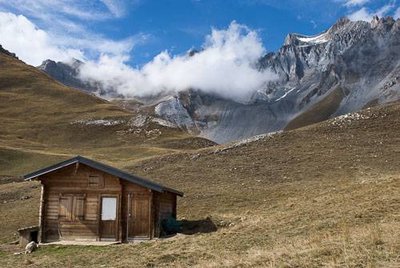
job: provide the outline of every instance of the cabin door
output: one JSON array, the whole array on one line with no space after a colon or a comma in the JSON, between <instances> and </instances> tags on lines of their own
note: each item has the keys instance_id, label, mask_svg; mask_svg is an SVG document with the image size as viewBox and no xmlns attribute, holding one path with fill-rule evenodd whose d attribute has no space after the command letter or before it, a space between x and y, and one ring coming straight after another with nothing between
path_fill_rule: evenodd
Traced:
<instances>
[{"instance_id":1,"label":"cabin door","mask_svg":"<svg viewBox=\"0 0 400 268\"><path fill-rule=\"evenodd\" d=\"M118 202L116 197L102 197L101 200L101 212L100 219L101 217L100 226L100 239L103 240L116 240L117 236L117 206Z\"/></svg>"},{"instance_id":2,"label":"cabin door","mask_svg":"<svg viewBox=\"0 0 400 268\"><path fill-rule=\"evenodd\" d=\"M150 228L151 222L150 213L151 209L150 206L151 204L149 195L133 194L135 195L130 195L130 205L129 210L130 210L129 214L128 235L129 238L150 238Z\"/></svg>"}]
</instances>

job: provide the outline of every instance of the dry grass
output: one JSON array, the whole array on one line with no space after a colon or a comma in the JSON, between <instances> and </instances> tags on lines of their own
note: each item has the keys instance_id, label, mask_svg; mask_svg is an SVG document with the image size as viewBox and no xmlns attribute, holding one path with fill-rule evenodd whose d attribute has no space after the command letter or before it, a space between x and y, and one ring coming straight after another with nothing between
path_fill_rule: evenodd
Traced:
<instances>
[{"instance_id":1,"label":"dry grass","mask_svg":"<svg viewBox=\"0 0 400 268\"><path fill-rule=\"evenodd\" d=\"M83 154L162 182L185 192L185 197L179 200L178 216L190 220L201 220L210 217L218 228L216 232L179 235L171 238L132 245L121 245L105 247L61 246L45 247L30 255L12 255L19 247L8 244L16 239L16 228L37 223L39 196L38 184L33 182L10 182L6 179L0 186L0 267L214 267L400 267L400 138L400 106L396 104L366 111L357 120L349 119L335 120L280 134L240 146L228 145L196 150L211 144L201 139L195 139L180 131L161 128L162 136L148 137L127 132L127 124L112 127L71 125L71 121L90 118L125 120L133 115L109 103L62 86L36 70L0 54L0 125L0 174L14 176L77 154ZM147 131L157 127L149 124Z\"/></svg>"},{"instance_id":2,"label":"dry grass","mask_svg":"<svg viewBox=\"0 0 400 268\"><path fill-rule=\"evenodd\" d=\"M229 145L156 157L133 164L128 161L124 167L136 173L165 183L185 192L185 197L179 200L178 216L192 221L210 217L218 228L216 232L187 235L178 235L172 238L133 245L122 245L106 247L46 247L29 256L14 256L10 254L16 247L3 245L0 251L0 266L9 267L25 266L34 267L135 267L340 267L400 267L400 140L398 136L400 129L400 105L395 105L365 111L360 119L328 121L301 129L280 134L254 142L237 146ZM2 239L9 241L13 239L10 226L17 224L19 215L34 219L37 215L35 209L28 213L9 202L0 206L0 212L11 211L1 227L6 231ZM17 192L31 189L29 184L15 183L2 186L0 193ZM30 200L18 200L20 208L39 201L34 197Z\"/></svg>"},{"instance_id":3,"label":"dry grass","mask_svg":"<svg viewBox=\"0 0 400 268\"><path fill-rule=\"evenodd\" d=\"M35 68L4 54L0 53L0 154L0 175L20 175L31 170L36 164L36 168L79 154L106 161L120 162L119 165L158 155L199 148L212 145L209 141L199 138L195 138L180 130L168 128L152 123L147 124L140 128L132 126L129 122L138 113L121 109L116 105L88 94L63 86ZM113 126L75 124L74 122L82 120L98 120L98 119L119 121L123 123Z\"/></svg>"},{"instance_id":4,"label":"dry grass","mask_svg":"<svg viewBox=\"0 0 400 268\"><path fill-rule=\"evenodd\" d=\"M286 130L290 130L302 127L319 122L326 120L332 116L336 112L340 105L340 104L344 96L342 87L337 87L328 95L326 97L315 104L306 111L298 115L294 118L288 124L285 128Z\"/></svg>"}]
</instances>

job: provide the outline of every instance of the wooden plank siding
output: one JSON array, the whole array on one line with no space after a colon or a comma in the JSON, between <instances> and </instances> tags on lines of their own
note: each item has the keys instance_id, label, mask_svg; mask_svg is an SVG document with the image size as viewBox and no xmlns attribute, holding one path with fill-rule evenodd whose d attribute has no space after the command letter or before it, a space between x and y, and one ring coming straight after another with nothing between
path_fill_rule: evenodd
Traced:
<instances>
[{"instance_id":1,"label":"wooden plank siding","mask_svg":"<svg viewBox=\"0 0 400 268\"><path fill-rule=\"evenodd\" d=\"M171 216L176 217L176 196L170 193L162 193L161 195L160 193L159 203L160 201L159 215L160 219L166 219Z\"/></svg>"},{"instance_id":2,"label":"wooden plank siding","mask_svg":"<svg viewBox=\"0 0 400 268\"><path fill-rule=\"evenodd\" d=\"M41 205L39 224L40 229L39 238L41 242L49 242L61 240L87 240L96 241L101 240L102 232L102 197L116 197L116 212L115 237L117 241L128 241L134 239L150 239L161 235L161 221L171 216L176 217L176 194L168 192L161 193L129 181L124 180L81 163L77 163L43 174L38 177L42 184ZM107 229L115 232L113 226Z\"/></svg>"},{"instance_id":3,"label":"wooden plank siding","mask_svg":"<svg viewBox=\"0 0 400 268\"><path fill-rule=\"evenodd\" d=\"M127 182L123 182L123 197L122 212L121 219L122 225L126 231L124 232L123 237L126 240L130 240L138 238L143 239L151 239L153 231L152 216L151 218L152 210L152 191L144 187L131 183Z\"/></svg>"},{"instance_id":4,"label":"wooden plank siding","mask_svg":"<svg viewBox=\"0 0 400 268\"><path fill-rule=\"evenodd\" d=\"M47 193L44 198L43 229L44 236L43 239L47 242L58 240L99 240L100 236L98 228L100 220L99 216L100 202L101 195L119 195L122 191L122 187L119 178L110 175L81 164L66 167L51 173L41 176L41 181L45 185ZM118 228L117 241L121 236L122 228Z\"/></svg>"},{"instance_id":5,"label":"wooden plank siding","mask_svg":"<svg viewBox=\"0 0 400 268\"><path fill-rule=\"evenodd\" d=\"M162 235L162 221L167 219L172 216L174 218L176 218L176 208L177 204L176 199L176 195L167 192L165 193L156 193L153 200L154 204L153 206L154 208L154 234L157 238L158 237Z\"/></svg>"}]
</instances>

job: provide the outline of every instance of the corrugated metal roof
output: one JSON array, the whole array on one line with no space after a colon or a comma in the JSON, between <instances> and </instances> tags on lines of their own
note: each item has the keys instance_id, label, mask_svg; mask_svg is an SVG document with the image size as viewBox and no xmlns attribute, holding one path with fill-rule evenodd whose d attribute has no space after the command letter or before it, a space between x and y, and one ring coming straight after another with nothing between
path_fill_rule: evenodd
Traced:
<instances>
[{"instance_id":1,"label":"corrugated metal roof","mask_svg":"<svg viewBox=\"0 0 400 268\"><path fill-rule=\"evenodd\" d=\"M81 163L93 168L104 172L125 180L139 185L153 190L159 192L169 192L174 193L182 197L184 193L176 190L151 181L123 171L118 169L96 161L80 156L75 157L50 166L36 171L25 175L24 178L26 180L30 180L70 165L77 163Z\"/></svg>"}]
</instances>

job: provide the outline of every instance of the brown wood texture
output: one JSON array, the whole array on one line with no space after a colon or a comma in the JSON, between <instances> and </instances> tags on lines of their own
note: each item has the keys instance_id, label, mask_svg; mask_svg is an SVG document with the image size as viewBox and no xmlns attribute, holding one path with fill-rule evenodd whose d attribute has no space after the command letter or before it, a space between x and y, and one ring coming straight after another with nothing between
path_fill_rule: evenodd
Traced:
<instances>
[{"instance_id":1,"label":"brown wood texture","mask_svg":"<svg viewBox=\"0 0 400 268\"><path fill-rule=\"evenodd\" d=\"M116 239L117 228L116 220L112 220L104 221L102 219L101 224L101 232L100 230L101 235L101 239Z\"/></svg>"},{"instance_id":2,"label":"brown wood texture","mask_svg":"<svg viewBox=\"0 0 400 268\"><path fill-rule=\"evenodd\" d=\"M43 185L42 210L40 216L41 236L42 242L83 239L98 240L109 238L124 240L137 237L144 238L159 237L159 224L162 219L172 214L176 214L176 195L169 193L160 194L144 187L120 179L82 164L66 167L44 175L39 178ZM104 196L113 196L117 198L116 221L101 221L101 203ZM127 203L131 194L130 204Z\"/></svg>"},{"instance_id":3,"label":"brown wood texture","mask_svg":"<svg viewBox=\"0 0 400 268\"><path fill-rule=\"evenodd\" d=\"M147 194L145 195L135 194L131 200L131 213L130 211L131 216L129 220L129 238L141 237L150 238L150 219L151 221L150 213L151 207L150 198L151 196Z\"/></svg>"},{"instance_id":4,"label":"brown wood texture","mask_svg":"<svg viewBox=\"0 0 400 268\"><path fill-rule=\"evenodd\" d=\"M119 202L120 198L117 197L119 196L111 195L103 195L101 199L101 208L103 205L103 200L107 198L111 198L116 200L115 207L112 209L115 209L116 214L115 215L115 219L113 220L104 220L103 221L101 213L99 216L100 220L100 240L109 239L118 240L118 226L119 206Z\"/></svg>"}]
</instances>

